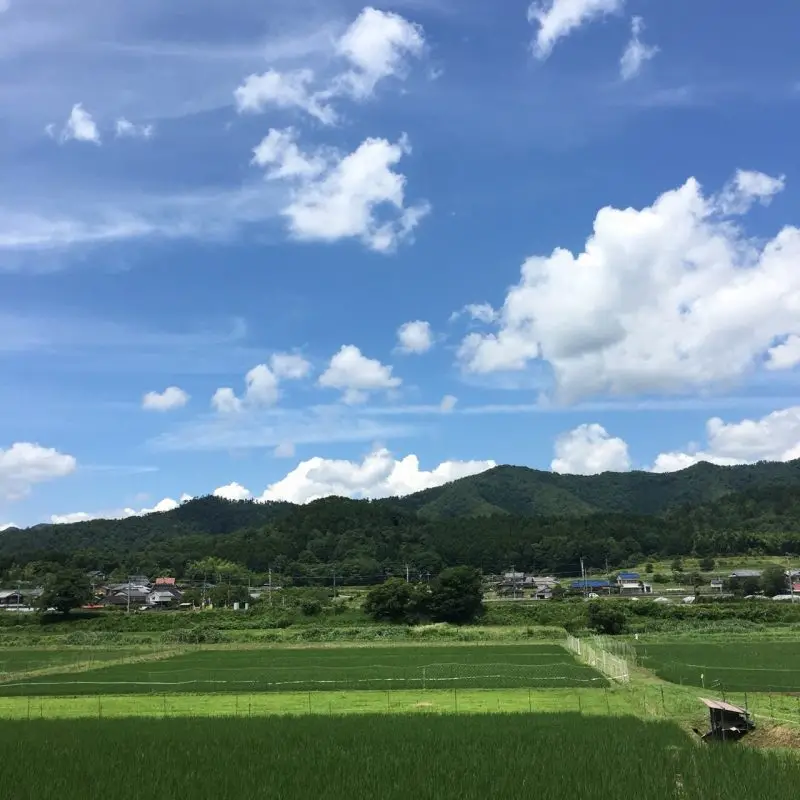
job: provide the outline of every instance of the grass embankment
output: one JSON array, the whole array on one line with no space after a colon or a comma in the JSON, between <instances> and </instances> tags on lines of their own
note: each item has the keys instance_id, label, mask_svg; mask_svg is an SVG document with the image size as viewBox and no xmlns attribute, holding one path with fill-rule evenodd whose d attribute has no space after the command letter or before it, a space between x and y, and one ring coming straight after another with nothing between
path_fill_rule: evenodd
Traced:
<instances>
[{"instance_id":1,"label":"grass embankment","mask_svg":"<svg viewBox=\"0 0 800 800\"><path fill-rule=\"evenodd\" d=\"M196 800L263 797L296 798L420 798L426 800L547 797L551 800L605 800L636 793L651 800L740 797L762 800L794 796L800 777L798 760L741 748L698 748L674 725L621 718L613 722L571 714L518 718L499 715L417 719L374 716L356 718L256 720L166 720L155 726L147 720L7 723L0 730L0 755L3 765L3 786L17 800L74 800L118 795L121 786L135 787L136 796L192 797Z\"/></svg>"}]
</instances>

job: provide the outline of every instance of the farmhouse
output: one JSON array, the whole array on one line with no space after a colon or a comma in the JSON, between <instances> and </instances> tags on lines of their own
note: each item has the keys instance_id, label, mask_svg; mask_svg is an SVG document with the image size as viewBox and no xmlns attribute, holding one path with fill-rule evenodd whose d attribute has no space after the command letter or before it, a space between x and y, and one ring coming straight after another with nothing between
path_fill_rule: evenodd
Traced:
<instances>
[{"instance_id":1,"label":"farmhouse","mask_svg":"<svg viewBox=\"0 0 800 800\"><path fill-rule=\"evenodd\" d=\"M146 601L148 605L155 607L165 607L180 602L183 593L173 586L164 585L160 587L157 582L155 587L147 596Z\"/></svg>"},{"instance_id":2,"label":"farmhouse","mask_svg":"<svg viewBox=\"0 0 800 800\"><path fill-rule=\"evenodd\" d=\"M616 584L620 594L647 594L652 593L652 586L643 582L640 578L639 573L631 572L622 572L617 575Z\"/></svg>"},{"instance_id":3,"label":"farmhouse","mask_svg":"<svg viewBox=\"0 0 800 800\"><path fill-rule=\"evenodd\" d=\"M578 580L572 581L570 588L575 591L594 591L601 590L610 594L611 584L608 580L596 579L582 579Z\"/></svg>"}]
</instances>

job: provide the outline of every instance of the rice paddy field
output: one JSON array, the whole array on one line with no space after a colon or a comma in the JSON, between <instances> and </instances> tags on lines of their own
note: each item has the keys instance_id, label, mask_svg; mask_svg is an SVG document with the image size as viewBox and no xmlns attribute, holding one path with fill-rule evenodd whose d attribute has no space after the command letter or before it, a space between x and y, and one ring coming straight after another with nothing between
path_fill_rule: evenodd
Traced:
<instances>
[{"instance_id":1,"label":"rice paddy field","mask_svg":"<svg viewBox=\"0 0 800 800\"><path fill-rule=\"evenodd\" d=\"M46 649L24 648L0 648L0 680L16 673L23 673L56 667L68 667L78 664L84 665L116 660L129 656L144 654L148 651L144 648L89 649L76 647L74 648Z\"/></svg>"},{"instance_id":2,"label":"rice paddy field","mask_svg":"<svg viewBox=\"0 0 800 800\"><path fill-rule=\"evenodd\" d=\"M603 687L608 685L606 679L597 671L576 661L563 647L553 644L529 645L378 647L213 649L193 651L164 658L35 676L9 676L0 682L0 696L79 695L200 692L207 693L225 692L234 693L390 689L442 689L455 687L467 689Z\"/></svg>"},{"instance_id":3,"label":"rice paddy field","mask_svg":"<svg viewBox=\"0 0 800 800\"><path fill-rule=\"evenodd\" d=\"M637 657L641 665L653 671L659 677L673 683L702 687L715 690L737 692L800 692L800 641L731 641L727 642L705 642L642 644L637 645Z\"/></svg>"},{"instance_id":4,"label":"rice paddy field","mask_svg":"<svg viewBox=\"0 0 800 800\"><path fill-rule=\"evenodd\" d=\"M0 757L4 795L19 800L75 800L132 793L137 796L188 797L198 800L319 797L328 800L368 798L431 800L546 797L550 800L606 800L635 794L653 800L741 797L760 800L794 797L800 781L800 762L796 758L737 747L699 747L675 724L623 718L611 720L573 714L446 716L401 717L373 716L192 720L104 720L7 722L0 726Z\"/></svg>"}]
</instances>

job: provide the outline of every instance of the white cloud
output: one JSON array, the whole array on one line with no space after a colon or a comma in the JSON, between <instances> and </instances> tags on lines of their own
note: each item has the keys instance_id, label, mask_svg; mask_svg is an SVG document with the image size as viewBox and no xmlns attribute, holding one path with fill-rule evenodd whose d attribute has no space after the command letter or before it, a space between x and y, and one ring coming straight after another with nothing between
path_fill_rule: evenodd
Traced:
<instances>
[{"instance_id":1,"label":"white cloud","mask_svg":"<svg viewBox=\"0 0 800 800\"><path fill-rule=\"evenodd\" d=\"M644 20L638 16L633 16L631 24L631 37L620 60L620 75L623 80L629 80L638 75L643 65L656 56L659 51L659 47L646 45L641 39L641 35L644 30Z\"/></svg>"},{"instance_id":2,"label":"white cloud","mask_svg":"<svg viewBox=\"0 0 800 800\"><path fill-rule=\"evenodd\" d=\"M533 51L536 57L542 60L548 58L559 39L567 36L580 27L599 17L616 13L622 10L625 0L537 0L529 6L527 17L530 23L539 25L533 44Z\"/></svg>"},{"instance_id":3,"label":"white cloud","mask_svg":"<svg viewBox=\"0 0 800 800\"><path fill-rule=\"evenodd\" d=\"M51 515L50 520L51 523L56 525L63 524L70 524L88 521L93 519L102 518L86 512L74 512L60 515L58 514Z\"/></svg>"},{"instance_id":4,"label":"white cloud","mask_svg":"<svg viewBox=\"0 0 800 800\"><path fill-rule=\"evenodd\" d=\"M656 472L669 472L684 468L703 461L726 466L751 463L761 460L784 462L800 458L800 405L773 412L757 420L746 419L732 423L726 423L719 417L711 418L706 424L706 446L702 448L692 447L685 452L677 451L659 454L652 469Z\"/></svg>"},{"instance_id":5,"label":"white cloud","mask_svg":"<svg viewBox=\"0 0 800 800\"><path fill-rule=\"evenodd\" d=\"M555 443L555 457L551 464L551 469L558 473L586 475L593 475L608 471L621 472L630 470L631 463L626 442L620 438L612 437L600 424L584 424L558 437Z\"/></svg>"},{"instance_id":6,"label":"white cloud","mask_svg":"<svg viewBox=\"0 0 800 800\"><path fill-rule=\"evenodd\" d=\"M343 91L360 100L370 97L381 80L390 77L403 77L406 71L408 57L421 57L425 47L424 31L421 27L392 12L384 12L367 6L337 43L337 52L355 67L339 76L334 83L334 92Z\"/></svg>"},{"instance_id":7,"label":"white cloud","mask_svg":"<svg viewBox=\"0 0 800 800\"><path fill-rule=\"evenodd\" d=\"M738 169L732 180L723 189L717 199L717 204L723 213L731 215L746 213L756 201L765 207L770 204L774 196L785 189L785 176L773 177L757 171L750 171Z\"/></svg>"},{"instance_id":8,"label":"white cloud","mask_svg":"<svg viewBox=\"0 0 800 800\"><path fill-rule=\"evenodd\" d=\"M397 331L397 335L400 351L406 353L414 353L419 354L427 352L433 346L433 337L430 324L429 322L417 320L403 324Z\"/></svg>"},{"instance_id":9,"label":"white cloud","mask_svg":"<svg viewBox=\"0 0 800 800\"><path fill-rule=\"evenodd\" d=\"M136 124L123 117L116 119L115 128L115 136L118 138L136 138L151 139L155 131L153 124Z\"/></svg>"},{"instance_id":10,"label":"white cloud","mask_svg":"<svg viewBox=\"0 0 800 800\"><path fill-rule=\"evenodd\" d=\"M13 523L2 523L4 524L0 524L0 532L14 528L17 526Z\"/></svg>"},{"instance_id":11,"label":"white cloud","mask_svg":"<svg viewBox=\"0 0 800 800\"><path fill-rule=\"evenodd\" d=\"M101 141L99 130L93 118L89 112L84 109L81 103L77 103L72 108L69 116L59 136L59 141L64 142L71 140L87 142L91 142L100 145Z\"/></svg>"},{"instance_id":12,"label":"white cloud","mask_svg":"<svg viewBox=\"0 0 800 800\"><path fill-rule=\"evenodd\" d=\"M442 399L440 405L440 410L444 413L448 413L452 412L458 402L458 398L452 395L445 395Z\"/></svg>"},{"instance_id":13,"label":"white cloud","mask_svg":"<svg viewBox=\"0 0 800 800\"><path fill-rule=\"evenodd\" d=\"M252 499L252 494L248 489L233 481L232 483L222 487L217 488L212 494L216 497L223 498L232 501L247 500Z\"/></svg>"},{"instance_id":14,"label":"white cloud","mask_svg":"<svg viewBox=\"0 0 800 800\"><path fill-rule=\"evenodd\" d=\"M462 309L451 314L450 321L454 321L464 315L469 316L472 320L486 324L494 322L498 317L498 312L488 303L482 303L478 304L467 304Z\"/></svg>"},{"instance_id":15,"label":"white cloud","mask_svg":"<svg viewBox=\"0 0 800 800\"><path fill-rule=\"evenodd\" d=\"M173 510L182 503L193 499L191 495L183 494L178 502L171 498L165 498L150 508L135 509L127 508L89 513L85 512L76 512L58 515L51 515L50 520L51 524L70 524L97 519L121 519L146 515L154 513L161 513Z\"/></svg>"},{"instance_id":16,"label":"white cloud","mask_svg":"<svg viewBox=\"0 0 800 800\"><path fill-rule=\"evenodd\" d=\"M423 28L395 13L380 11L367 6L335 43L334 54L351 65L325 81L318 80L313 70L305 68L282 72L272 68L261 74L250 74L234 92L236 106L239 112L261 113L270 107L281 109L299 109L325 125L334 125L338 120L338 113L330 103L338 97L348 97L357 101L364 101L373 96L378 83L390 77L402 79L407 75L409 58L421 56L425 48Z\"/></svg>"},{"instance_id":17,"label":"white cloud","mask_svg":"<svg viewBox=\"0 0 800 800\"><path fill-rule=\"evenodd\" d=\"M292 235L299 239L331 242L348 238L358 238L369 248L379 252L389 252L410 235L419 222L429 211L429 205L423 202L413 206L405 206L405 176L391 169L411 150L405 135L396 144L384 139L368 138L354 152L344 155L330 148L304 154L297 145L295 130L288 128L283 130L271 129L267 136L255 150L254 163L268 169L266 175L269 180L284 180L289 182L292 190L288 204L282 210Z\"/></svg>"},{"instance_id":18,"label":"white cloud","mask_svg":"<svg viewBox=\"0 0 800 800\"><path fill-rule=\"evenodd\" d=\"M301 69L283 73L271 69L260 75L252 74L247 77L242 85L235 90L235 98L238 112L262 112L269 106L283 109L296 108L304 111L324 124L329 125L336 123L337 115L333 108L326 103L327 98L322 93L310 91L314 80L314 73L309 69Z\"/></svg>"},{"instance_id":19,"label":"white cloud","mask_svg":"<svg viewBox=\"0 0 800 800\"><path fill-rule=\"evenodd\" d=\"M273 454L275 458L291 458L295 456L295 445L290 441L285 441L278 444L274 449Z\"/></svg>"},{"instance_id":20,"label":"white cloud","mask_svg":"<svg viewBox=\"0 0 800 800\"><path fill-rule=\"evenodd\" d=\"M7 449L0 448L0 496L10 500L20 499L28 494L32 486L36 484L68 476L76 470L77 462L73 456L64 454L52 448L46 448L34 443L16 442Z\"/></svg>"},{"instance_id":21,"label":"white cloud","mask_svg":"<svg viewBox=\"0 0 800 800\"><path fill-rule=\"evenodd\" d=\"M312 365L308 361L298 354L286 353L276 353L271 356L270 363L273 371L277 377L283 379L298 380L306 377L311 373Z\"/></svg>"},{"instance_id":22,"label":"white cloud","mask_svg":"<svg viewBox=\"0 0 800 800\"><path fill-rule=\"evenodd\" d=\"M309 179L316 178L328 169L329 161L323 151L307 154L302 152L296 142L296 131L290 127L282 130L270 129L267 135L254 150L253 164L267 169L266 177L271 180L286 179Z\"/></svg>"},{"instance_id":23,"label":"white cloud","mask_svg":"<svg viewBox=\"0 0 800 800\"><path fill-rule=\"evenodd\" d=\"M769 349L766 367L770 370L779 370L790 369L800 364L800 335L793 334L788 336L779 344Z\"/></svg>"},{"instance_id":24,"label":"white cloud","mask_svg":"<svg viewBox=\"0 0 800 800\"><path fill-rule=\"evenodd\" d=\"M375 498L404 495L441 485L457 479L482 472L496 466L495 461L445 461L431 471L420 470L418 456L411 454L400 460L396 460L387 449L378 449L366 456L362 462L326 459L316 457L302 462L283 479L269 486L260 499L264 501L283 500L298 503L305 503L327 496L336 495L357 498Z\"/></svg>"},{"instance_id":25,"label":"white cloud","mask_svg":"<svg viewBox=\"0 0 800 800\"><path fill-rule=\"evenodd\" d=\"M321 387L342 390L344 403L355 404L365 401L371 392L394 389L401 385L401 379L392 375L393 367L381 364L379 360L365 357L357 346L347 345L342 347L331 359L327 369L320 377L318 382Z\"/></svg>"},{"instance_id":26,"label":"white cloud","mask_svg":"<svg viewBox=\"0 0 800 800\"><path fill-rule=\"evenodd\" d=\"M237 398L233 389L229 387L222 387L217 389L212 397L211 402L212 408L216 411L223 414L230 414L240 411L242 406L241 401Z\"/></svg>"},{"instance_id":27,"label":"white cloud","mask_svg":"<svg viewBox=\"0 0 800 800\"><path fill-rule=\"evenodd\" d=\"M185 407L191 397L183 390L175 386L170 386L160 393L153 391L146 393L143 398L142 405L142 409L163 412Z\"/></svg>"},{"instance_id":28,"label":"white cloud","mask_svg":"<svg viewBox=\"0 0 800 800\"><path fill-rule=\"evenodd\" d=\"M249 370L245 377L245 391L242 398L238 398L231 387L218 388L212 397L211 404L216 411L225 414L236 413L245 408L263 408L275 405L280 397L280 380L298 380L307 376L311 370L311 364L298 354L276 353L270 357L270 365L260 364Z\"/></svg>"},{"instance_id":29,"label":"white cloud","mask_svg":"<svg viewBox=\"0 0 800 800\"><path fill-rule=\"evenodd\" d=\"M603 208L596 215L593 232L579 256L559 247L549 256L535 256L524 261L520 283L508 291L495 333L470 333L461 344L459 356L464 371L481 374L524 370L533 360L547 361L552 369L556 397L568 402L602 394L625 395L682 391L735 381L754 368L777 340L796 331L800 305L800 229L786 226L771 241L757 242L723 216L719 198L705 198L698 182L690 178L681 188L666 192L644 210ZM743 197L764 197L775 185L749 179L735 181L731 190Z\"/></svg>"}]
</instances>

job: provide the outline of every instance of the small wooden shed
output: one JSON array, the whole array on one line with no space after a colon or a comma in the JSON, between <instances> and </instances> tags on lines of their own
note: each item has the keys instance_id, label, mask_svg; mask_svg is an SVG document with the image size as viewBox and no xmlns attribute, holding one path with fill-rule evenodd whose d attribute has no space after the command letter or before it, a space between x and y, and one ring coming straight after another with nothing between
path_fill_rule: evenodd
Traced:
<instances>
[{"instance_id":1,"label":"small wooden shed","mask_svg":"<svg viewBox=\"0 0 800 800\"><path fill-rule=\"evenodd\" d=\"M709 710L710 722L710 730L705 734L700 734L704 740L716 740L723 741L728 740L737 741L756 727L748 711L737 706L722 701L700 698Z\"/></svg>"}]
</instances>

